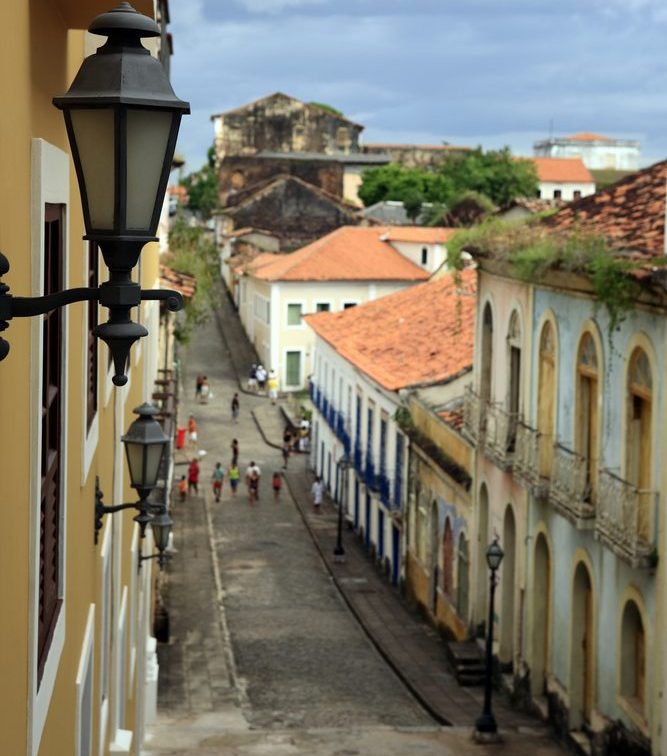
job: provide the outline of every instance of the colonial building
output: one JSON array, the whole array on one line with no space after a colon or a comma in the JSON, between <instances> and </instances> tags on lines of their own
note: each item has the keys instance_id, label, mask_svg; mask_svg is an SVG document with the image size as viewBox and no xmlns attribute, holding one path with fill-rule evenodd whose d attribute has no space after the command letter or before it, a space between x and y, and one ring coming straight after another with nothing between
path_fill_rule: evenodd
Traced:
<instances>
[{"instance_id":1,"label":"colonial building","mask_svg":"<svg viewBox=\"0 0 667 756\"><path fill-rule=\"evenodd\" d=\"M556 213L545 222L559 236L575 229L581 245L585 234L596 234L595 254L607 256L607 279L594 278L602 259L591 268L582 245L580 265L556 265L529 282L518 277L510 256L490 245L476 253L479 264L478 330L473 387L466 402L465 427L477 450L474 490L480 544L498 533L505 555L500 574L498 657L513 672L517 691L544 705L561 732L601 755L614 743L615 752L664 753L664 693L666 656L660 640L665 624L665 533L662 504L667 484L662 433L667 405L663 387L667 334L665 278L660 262L664 259L667 163L659 163Z\"/></svg>"},{"instance_id":2,"label":"colonial building","mask_svg":"<svg viewBox=\"0 0 667 756\"><path fill-rule=\"evenodd\" d=\"M121 388L114 387L107 347L91 334L96 324L106 319L107 311L95 302L78 303L34 318L14 318L3 335L12 348L0 367L0 415L4 432L0 441L0 474L3 490L3 525L0 531L0 598L3 607L0 625L0 751L7 755L140 753L146 724L155 710L156 663L152 626L154 574L151 560L140 566L140 557L153 552L150 529L143 540L130 512L106 516L97 543L93 535L97 480L108 505L137 500L126 472L121 436L135 418L131 411L158 391L163 395L161 418L166 423L173 405L173 386L168 373L159 374L159 306L154 300L132 310L133 318L146 326L150 334L133 347L126 369L129 381ZM0 84L6 105L0 123L4 178L0 185L0 248L12 267L3 278L14 296L36 296L73 287L99 286L105 266L96 246L83 240L84 228L80 196L63 117L50 101L67 90L84 57L105 41L84 32L95 16L109 10L110 3L100 0L41 0L37 2L2 3L0 14L7 33L1 51ZM144 289L159 288L159 245L146 245L134 277ZM159 20L166 41L167 2L133 0L137 10ZM161 496L169 489L170 464L160 471ZM167 63L169 54L157 45L146 44Z\"/></svg>"},{"instance_id":3,"label":"colonial building","mask_svg":"<svg viewBox=\"0 0 667 756\"><path fill-rule=\"evenodd\" d=\"M595 180L583 162L580 158L565 158L537 157L533 159L539 183L538 198L548 200L558 200L571 201L595 193Z\"/></svg>"},{"instance_id":4,"label":"colonial building","mask_svg":"<svg viewBox=\"0 0 667 756\"><path fill-rule=\"evenodd\" d=\"M281 390L297 390L305 387L313 368L312 354L314 343L313 333L304 320L305 315L316 312L344 310L426 280L446 259L445 243L454 231L448 229L407 227L373 228L343 227L288 255L262 254L247 265L239 282L238 307L241 321L264 366L277 370Z\"/></svg>"},{"instance_id":5,"label":"colonial building","mask_svg":"<svg viewBox=\"0 0 667 756\"><path fill-rule=\"evenodd\" d=\"M223 206L229 204L236 193L282 174L293 175L330 193L339 199L347 199L358 205L357 190L361 182L361 171L365 168L389 163L389 157L384 153L370 155L362 153L359 143L359 137L364 128L331 109L314 103L306 103L282 93L275 93L245 105L211 117L214 125L216 161L220 172L220 198Z\"/></svg>"},{"instance_id":6,"label":"colonial building","mask_svg":"<svg viewBox=\"0 0 667 756\"><path fill-rule=\"evenodd\" d=\"M603 170L607 169L625 171L639 169L640 151L639 141L631 140L617 139L602 135L588 132L580 132L564 137L553 137L533 143L535 157L558 158L580 158L584 163L586 167L592 170Z\"/></svg>"},{"instance_id":7,"label":"colonial building","mask_svg":"<svg viewBox=\"0 0 667 756\"><path fill-rule=\"evenodd\" d=\"M430 386L439 386L439 402L446 403L461 393L460 377L471 369L474 309L474 272L468 270L457 281L450 275L376 300L344 312L312 314L305 319L315 334L315 367L311 383L314 411L311 463L338 500L345 500L349 520L393 583L408 580L412 591L453 634L464 634L467 621L467 567L453 568L454 538L461 548L471 530L465 482L442 477L444 455L427 440L435 435L451 451L452 447L442 434L429 430L429 411L418 397L414 424L406 405L408 395ZM342 474L341 458L347 454L355 471L350 475ZM408 445L418 445L413 466L408 474ZM461 466L468 464L464 448L451 452ZM439 545L447 537L444 551ZM410 479L415 472L420 482Z\"/></svg>"}]
</instances>

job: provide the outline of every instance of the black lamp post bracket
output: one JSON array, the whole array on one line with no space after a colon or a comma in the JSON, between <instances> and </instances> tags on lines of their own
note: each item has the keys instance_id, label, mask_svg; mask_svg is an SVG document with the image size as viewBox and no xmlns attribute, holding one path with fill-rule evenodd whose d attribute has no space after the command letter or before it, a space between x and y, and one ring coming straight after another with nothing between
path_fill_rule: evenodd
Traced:
<instances>
[{"instance_id":1,"label":"black lamp post bracket","mask_svg":"<svg viewBox=\"0 0 667 756\"><path fill-rule=\"evenodd\" d=\"M106 342L111 352L115 370L114 385L123 386L127 381L125 370L130 349L135 340L148 334L147 329L129 319L130 309L137 306L143 301L165 300L169 311L179 311L183 306L183 298L179 292L165 289L141 289L139 285L131 280L128 273L110 270L110 280L97 287L87 287L75 288L39 297L16 297L10 294L8 285L0 281L0 332L4 331L12 318L37 316L76 302L96 301L109 309L109 320L94 328L94 334ZM7 258L0 252L0 278L11 269ZM0 338L0 362L7 356L11 345L4 339Z\"/></svg>"},{"instance_id":2,"label":"black lamp post bracket","mask_svg":"<svg viewBox=\"0 0 667 756\"><path fill-rule=\"evenodd\" d=\"M141 499L136 502L130 503L126 503L110 506L105 505L103 501L103 493L99 486L99 479L96 479L95 496L95 523L94 528L95 532L94 536L95 544L97 544L99 532L102 527L102 520L105 514L111 514L128 509L136 509L139 513L133 518L139 525L142 539L145 534L146 525L152 521L153 517L150 511L151 506L145 499Z\"/></svg>"}]
</instances>

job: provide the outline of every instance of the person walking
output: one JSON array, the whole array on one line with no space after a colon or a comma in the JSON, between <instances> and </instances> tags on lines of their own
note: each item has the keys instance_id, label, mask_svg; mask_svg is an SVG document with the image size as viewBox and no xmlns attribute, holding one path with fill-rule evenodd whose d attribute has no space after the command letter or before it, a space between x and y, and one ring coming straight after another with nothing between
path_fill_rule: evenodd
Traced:
<instances>
[{"instance_id":1,"label":"person walking","mask_svg":"<svg viewBox=\"0 0 667 756\"><path fill-rule=\"evenodd\" d=\"M238 462L239 452L239 444L238 439L234 438L231 443L232 458L231 463L233 466L237 466Z\"/></svg>"},{"instance_id":2,"label":"person walking","mask_svg":"<svg viewBox=\"0 0 667 756\"><path fill-rule=\"evenodd\" d=\"M197 424L195 419L192 413L189 417L187 426L188 436L188 442L190 446L196 448L198 436L197 435Z\"/></svg>"},{"instance_id":3,"label":"person walking","mask_svg":"<svg viewBox=\"0 0 667 756\"><path fill-rule=\"evenodd\" d=\"M220 462L218 462L212 474L212 487L216 502L219 502L222 491L225 472Z\"/></svg>"},{"instance_id":4,"label":"person walking","mask_svg":"<svg viewBox=\"0 0 667 756\"><path fill-rule=\"evenodd\" d=\"M278 379L275 370L271 369L269 373L267 387L268 385L268 390L269 396L273 405L275 406L278 395Z\"/></svg>"},{"instance_id":5,"label":"person walking","mask_svg":"<svg viewBox=\"0 0 667 756\"><path fill-rule=\"evenodd\" d=\"M200 391L200 398L199 400L201 404L208 404L209 399L210 395L210 386L208 380L205 375L202 380Z\"/></svg>"},{"instance_id":6,"label":"person walking","mask_svg":"<svg viewBox=\"0 0 667 756\"><path fill-rule=\"evenodd\" d=\"M257 391L257 378L256 374L257 370L257 365L253 363L250 369L249 374L247 386L248 390L255 392Z\"/></svg>"},{"instance_id":7,"label":"person walking","mask_svg":"<svg viewBox=\"0 0 667 756\"><path fill-rule=\"evenodd\" d=\"M248 479L248 488L249 502L251 505L258 501L259 481L259 476L256 472L252 472Z\"/></svg>"},{"instance_id":8,"label":"person walking","mask_svg":"<svg viewBox=\"0 0 667 756\"><path fill-rule=\"evenodd\" d=\"M283 469L287 469L288 465L288 462L290 454L290 444L284 440L281 449L283 460Z\"/></svg>"},{"instance_id":9,"label":"person walking","mask_svg":"<svg viewBox=\"0 0 667 756\"><path fill-rule=\"evenodd\" d=\"M319 513L323 495L323 485L321 477L317 476L312 486L311 491L313 498L313 505L315 513Z\"/></svg>"},{"instance_id":10,"label":"person walking","mask_svg":"<svg viewBox=\"0 0 667 756\"><path fill-rule=\"evenodd\" d=\"M197 375L196 379L195 392L195 400L199 400L200 396L203 377L202 375Z\"/></svg>"},{"instance_id":11,"label":"person walking","mask_svg":"<svg viewBox=\"0 0 667 756\"><path fill-rule=\"evenodd\" d=\"M279 498L281 489L282 481L282 474L278 471L274 471L272 479L272 486L274 494L274 497L277 501Z\"/></svg>"},{"instance_id":12,"label":"person walking","mask_svg":"<svg viewBox=\"0 0 667 756\"><path fill-rule=\"evenodd\" d=\"M256 378L259 390L264 393L266 387L267 375L268 375L266 370L261 364L257 366L256 373Z\"/></svg>"},{"instance_id":13,"label":"person walking","mask_svg":"<svg viewBox=\"0 0 667 756\"><path fill-rule=\"evenodd\" d=\"M231 401L231 409L232 419L234 423L237 423L240 409L240 404L239 400L238 393L234 393L233 397Z\"/></svg>"},{"instance_id":14,"label":"person walking","mask_svg":"<svg viewBox=\"0 0 667 756\"><path fill-rule=\"evenodd\" d=\"M195 495L198 495L198 484L200 472L199 464L196 458L193 458L188 468L188 495L194 490Z\"/></svg>"},{"instance_id":15,"label":"person walking","mask_svg":"<svg viewBox=\"0 0 667 756\"><path fill-rule=\"evenodd\" d=\"M258 498L259 488L259 484L261 477L261 470L257 464L253 461L251 461L246 471L245 475L246 483L250 489L250 481L256 481L255 490L256 494L256 498Z\"/></svg>"},{"instance_id":16,"label":"person walking","mask_svg":"<svg viewBox=\"0 0 667 756\"><path fill-rule=\"evenodd\" d=\"M240 471L236 462L232 462L228 473L230 482L232 496L235 497L236 495L239 482L240 478Z\"/></svg>"},{"instance_id":17,"label":"person walking","mask_svg":"<svg viewBox=\"0 0 667 756\"><path fill-rule=\"evenodd\" d=\"M186 499L188 488L186 476L182 475L178 483L178 489L180 501L184 502Z\"/></svg>"}]
</instances>

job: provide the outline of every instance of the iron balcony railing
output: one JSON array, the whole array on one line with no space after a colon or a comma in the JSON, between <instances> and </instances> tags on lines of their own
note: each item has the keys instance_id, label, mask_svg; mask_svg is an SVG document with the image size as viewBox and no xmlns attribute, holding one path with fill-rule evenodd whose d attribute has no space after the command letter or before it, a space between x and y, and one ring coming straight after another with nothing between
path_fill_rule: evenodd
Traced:
<instances>
[{"instance_id":1,"label":"iron balcony railing","mask_svg":"<svg viewBox=\"0 0 667 756\"><path fill-rule=\"evenodd\" d=\"M512 466L518 419L517 413L509 413L499 405L486 404L485 414L484 453L500 467L506 470Z\"/></svg>"},{"instance_id":2,"label":"iron balcony railing","mask_svg":"<svg viewBox=\"0 0 667 756\"><path fill-rule=\"evenodd\" d=\"M377 477L373 460L371 453L367 451L365 460L364 481L367 487L374 490L377 489L378 484Z\"/></svg>"},{"instance_id":3,"label":"iron balcony railing","mask_svg":"<svg viewBox=\"0 0 667 756\"><path fill-rule=\"evenodd\" d=\"M326 421L328 419L329 407L329 402L326 396L322 394L321 407L321 413Z\"/></svg>"},{"instance_id":4,"label":"iron balcony railing","mask_svg":"<svg viewBox=\"0 0 667 756\"><path fill-rule=\"evenodd\" d=\"M532 491L534 496L543 497L548 490L553 454L553 445L552 438L541 433L523 422L517 422L512 470L515 478L526 488Z\"/></svg>"},{"instance_id":5,"label":"iron balcony railing","mask_svg":"<svg viewBox=\"0 0 667 756\"><path fill-rule=\"evenodd\" d=\"M654 491L642 490L606 469L602 469L599 476L599 496L598 511L595 526L595 537L633 567L646 566L654 566L657 530L658 493Z\"/></svg>"},{"instance_id":6,"label":"iron balcony railing","mask_svg":"<svg viewBox=\"0 0 667 756\"><path fill-rule=\"evenodd\" d=\"M363 476L363 453L360 441L358 438L355 440L354 453L354 466L356 471L360 477Z\"/></svg>"},{"instance_id":7,"label":"iron balcony railing","mask_svg":"<svg viewBox=\"0 0 667 756\"><path fill-rule=\"evenodd\" d=\"M556 443L554 447L552 472L549 493L549 500L556 509L579 529L586 529L593 526L596 513L593 494L590 483L588 459L569 449L562 444Z\"/></svg>"},{"instance_id":8,"label":"iron balcony railing","mask_svg":"<svg viewBox=\"0 0 667 756\"><path fill-rule=\"evenodd\" d=\"M387 507L391 507L390 494L390 482L385 472L381 471L378 477L379 490L380 498L381 502Z\"/></svg>"}]
</instances>

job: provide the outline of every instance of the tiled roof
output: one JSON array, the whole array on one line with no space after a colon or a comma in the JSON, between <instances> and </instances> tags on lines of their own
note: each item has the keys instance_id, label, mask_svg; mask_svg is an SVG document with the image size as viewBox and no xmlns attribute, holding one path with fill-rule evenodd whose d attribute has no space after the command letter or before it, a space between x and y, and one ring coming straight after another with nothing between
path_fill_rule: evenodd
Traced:
<instances>
[{"instance_id":1,"label":"tiled roof","mask_svg":"<svg viewBox=\"0 0 667 756\"><path fill-rule=\"evenodd\" d=\"M476 298L476 272L470 268L461 273L461 290L457 289L454 276L448 275L343 311L312 314L305 318L314 331L343 357L385 388L394 391L407 387L445 382L472 368Z\"/></svg>"},{"instance_id":2,"label":"tiled roof","mask_svg":"<svg viewBox=\"0 0 667 756\"><path fill-rule=\"evenodd\" d=\"M651 256L665 254L665 228L667 161L662 161L630 175L613 185L594 194L571 203L544 221L547 226L561 230L571 229L578 226L607 238L613 247L626 250L633 250Z\"/></svg>"},{"instance_id":3,"label":"tiled roof","mask_svg":"<svg viewBox=\"0 0 667 756\"><path fill-rule=\"evenodd\" d=\"M516 197L498 212L503 213L515 207L520 207L532 213L537 213L561 208L566 204L564 200L556 198L552 199L540 198Z\"/></svg>"},{"instance_id":4,"label":"tiled roof","mask_svg":"<svg viewBox=\"0 0 667 756\"><path fill-rule=\"evenodd\" d=\"M194 294L196 290L196 282L194 277L187 274L176 271L165 265L160 265L159 269L160 283L161 287L168 289L174 289L180 292L184 298L191 298Z\"/></svg>"},{"instance_id":5,"label":"tiled roof","mask_svg":"<svg viewBox=\"0 0 667 756\"><path fill-rule=\"evenodd\" d=\"M559 158L537 157L533 159L538 177L541 182L576 183L595 183L593 177L580 158Z\"/></svg>"},{"instance_id":6,"label":"tiled roof","mask_svg":"<svg viewBox=\"0 0 667 756\"><path fill-rule=\"evenodd\" d=\"M278 281L342 281L346 280L367 281L393 280L398 281L423 281L429 279L429 273L402 255L381 237L390 230L386 227L363 227L343 226L295 252L282 255L275 262L260 269L252 268L252 275L263 280Z\"/></svg>"},{"instance_id":7,"label":"tiled roof","mask_svg":"<svg viewBox=\"0 0 667 756\"><path fill-rule=\"evenodd\" d=\"M454 228L434 227L402 226L391 226L382 237L388 241L420 243L434 244L447 242L454 236L458 229Z\"/></svg>"},{"instance_id":8,"label":"tiled roof","mask_svg":"<svg viewBox=\"0 0 667 756\"><path fill-rule=\"evenodd\" d=\"M448 425L458 431L463 430L464 420L464 415L463 406L456 409L447 409L437 412L438 416Z\"/></svg>"},{"instance_id":9,"label":"tiled roof","mask_svg":"<svg viewBox=\"0 0 667 756\"><path fill-rule=\"evenodd\" d=\"M609 137L595 133L587 132L580 132L564 137L565 140L572 141L580 141L584 142L595 141L614 141Z\"/></svg>"}]
</instances>

